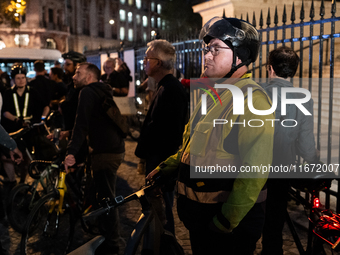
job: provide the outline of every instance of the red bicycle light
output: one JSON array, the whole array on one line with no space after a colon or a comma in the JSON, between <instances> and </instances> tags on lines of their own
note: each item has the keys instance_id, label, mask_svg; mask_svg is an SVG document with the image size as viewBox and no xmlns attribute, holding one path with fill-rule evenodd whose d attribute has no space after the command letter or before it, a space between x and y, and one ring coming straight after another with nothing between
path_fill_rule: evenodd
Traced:
<instances>
[{"instance_id":1,"label":"red bicycle light","mask_svg":"<svg viewBox=\"0 0 340 255\"><path fill-rule=\"evenodd\" d=\"M314 198L313 204L313 208L319 208L320 206L320 202L319 198L315 197L317 198Z\"/></svg>"}]
</instances>

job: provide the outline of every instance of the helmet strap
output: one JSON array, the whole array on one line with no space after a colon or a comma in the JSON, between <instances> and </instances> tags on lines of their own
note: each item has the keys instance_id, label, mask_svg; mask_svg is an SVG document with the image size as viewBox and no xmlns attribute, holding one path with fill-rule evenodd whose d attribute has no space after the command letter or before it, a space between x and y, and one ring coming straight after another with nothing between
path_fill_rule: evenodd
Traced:
<instances>
[{"instance_id":1,"label":"helmet strap","mask_svg":"<svg viewBox=\"0 0 340 255\"><path fill-rule=\"evenodd\" d=\"M238 65L236 65L236 56L234 48L233 50L233 61L231 69L224 77L225 78L229 78L240 68L245 65L249 65L251 63L251 59L247 59L247 60L243 62Z\"/></svg>"}]
</instances>

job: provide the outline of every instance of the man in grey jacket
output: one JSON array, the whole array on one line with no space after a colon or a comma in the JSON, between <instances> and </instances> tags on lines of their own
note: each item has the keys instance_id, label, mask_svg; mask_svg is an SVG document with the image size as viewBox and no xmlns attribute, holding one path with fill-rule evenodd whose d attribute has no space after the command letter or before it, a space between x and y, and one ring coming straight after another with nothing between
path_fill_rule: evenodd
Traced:
<instances>
[{"instance_id":1,"label":"man in grey jacket","mask_svg":"<svg viewBox=\"0 0 340 255\"><path fill-rule=\"evenodd\" d=\"M294 87L290 80L295 75L299 62L299 57L291 48L282 46L270 52L268 62L269 84L261 84L272 99L273 97L273 88L277 88L278 99L275 119L279 119L280 121L275 122L275 128L272 166L289 166L295 164L297 155L301 156L307 163L314 163L318 161L318 153L315 148L315 144L313 131L313 100L311 99L303 105L312 115L305 115L296 105L292 104L287 105L287 113L283 115L281 109L281 89L287 87ZM270 175L267 183L268 192L266 208L266 219L263 232L262 243L263 246L262 255L283 255L282 244L283 244L282 235L283 226L285 221L285 215L287 204L289 181L285 176L280 176ZM300 93L287 93L287 98L292 99L297 99L297 100L305 96ZM285 125L295 127L286 127L280 124L285 120L295 120L295 123ZM284 177L277 180L276 177Z\"/></svg>"}]
</instances>

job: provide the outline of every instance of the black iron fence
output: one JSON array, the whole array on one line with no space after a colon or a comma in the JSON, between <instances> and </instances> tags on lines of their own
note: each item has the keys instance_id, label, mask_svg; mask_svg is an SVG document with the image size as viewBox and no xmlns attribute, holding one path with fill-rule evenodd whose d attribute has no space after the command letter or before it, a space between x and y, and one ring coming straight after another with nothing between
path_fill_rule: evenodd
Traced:
<instances>
[{"instance_id":1,"label":"black iron fence","mask_svg":"<svg viewBox=\"0 0 340 255\"><path fill-rule=\"evenodd\" d=\"M258 59L251 67L254 77L259 79L263 82L267 79L266 67L267 57L270 51L282 45L288 46L294 49L300 57L300 64L297 77L307 79L297 79L299 83L294 86L305 87L311 91L314 102L314 110L316 129L316 138L317 148L320 150L322 157L327 164L339 164L340 154L339 146L340 142L340 72L337 73L336 67L340 68L340 17L336 17L336 1L333 0L331 4L331 17L325 20L325 6L323 0L321 2L320 9L316 10L314 6L314 0L312 0L310 9L306 11L303 2L299 11L295 11L294 3L290 12L290 24L287 24L288 17L286 7L284 6L279 26L279 15L276 7L273 19L271 18L270 8L268 10L266 21L261 10L258 22L254 13L251 23L258 29L262 42ZM186 78L198 78L202 72L202 46L198 39L193 39L191 34L186 40L181 41L177 38L173 45L175 46L177 55L176 68L180 70ZM336 211L340 213L340 199L337 199L340 193L340 186L336 190L326 191L325 204L328 209L330 206L330 196L336 196ZM137 73L143 74L142 65L142 61L146 48L136 49L136 67ZM297 15L299 15L299 22L295 23ZM305 14L309 11L309 16L308 21ZM317 11L320 17L315 21ZM333 185L335 186L339 185L337 181ZM248 13L246 19L249 23ZM338 82L335 82L338 77Z\"/></svg>"}]
</instances>

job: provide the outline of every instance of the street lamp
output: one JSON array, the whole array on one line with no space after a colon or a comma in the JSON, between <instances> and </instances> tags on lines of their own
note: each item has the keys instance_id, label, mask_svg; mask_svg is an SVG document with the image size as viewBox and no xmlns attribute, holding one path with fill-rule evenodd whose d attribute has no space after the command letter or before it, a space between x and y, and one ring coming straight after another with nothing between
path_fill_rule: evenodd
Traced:
<instances>
[{"instance_id":1,"label":"street lamp","mask_svg":"<svg viewBox=\"0 0 340 255\"><path fill-rule=\"evenodd\" d=\"M110 25L112 25L116 22L112 19L110 19L109 22Z\"/></svg>"}]
</instances>

